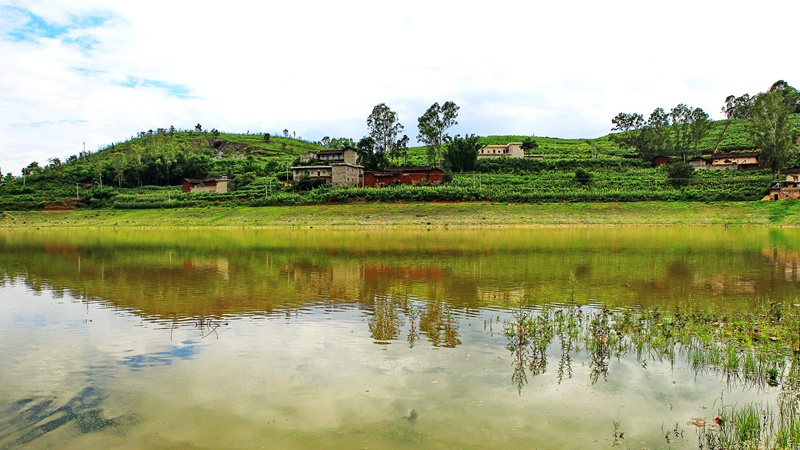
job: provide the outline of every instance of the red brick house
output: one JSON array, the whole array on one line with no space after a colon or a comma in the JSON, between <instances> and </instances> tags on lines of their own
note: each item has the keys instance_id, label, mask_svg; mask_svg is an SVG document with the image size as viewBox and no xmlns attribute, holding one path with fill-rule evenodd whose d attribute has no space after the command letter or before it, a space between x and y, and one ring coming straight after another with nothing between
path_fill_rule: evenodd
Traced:
<instances>
[{"instance_id":1,"label":"red brick house","mask_svg":"<svg viewBox=\"0 0 800 450\"><path fill-rule=\"evenodd\" d=\"M409 185L423 182L432 183L441 183L443 176L443 171L438 168L430 166L423 166L421 167L393 167L384 169L384 171L365 171L363 177L363 185L369 187L384 186L392 184L402 184Z\"/></svg>"}]
</instances>

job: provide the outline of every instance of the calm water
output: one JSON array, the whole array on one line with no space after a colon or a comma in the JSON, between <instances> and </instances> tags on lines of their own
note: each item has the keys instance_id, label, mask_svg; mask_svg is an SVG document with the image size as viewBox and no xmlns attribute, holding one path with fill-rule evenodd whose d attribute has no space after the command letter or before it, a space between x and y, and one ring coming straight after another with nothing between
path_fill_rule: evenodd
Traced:
<instances>
[{"instance_id":1,"label":"calm water","mask_svg":"<svg viewBox=\"0 0 800 450\"><path fill-rule=\"evenodd\" d=\"M667 447L663 432L679 424L685 437L670 441L671 448L696 448L694 429L686 423L694 417L708 417L721 395L727 403L773 400L775 390L726 384L716 373L694 374L682 360L673 366L654 361L644 365L629 357L609 360L607 376L592 381L589 357L577 351L565 368L559 350L549 352L547 370L519 388L512 380L513 357L502 329L516 307L574 300L589 310L600 302L628 305L712 304L732 308L750 308L759 298L794 299L800 287L800 230L677 228L621 229L582 229L359 231L300 230L0 232L0 447L245 448L610 448L615 420L626 434L624 446Z\"/></svg>"}]
</instances>

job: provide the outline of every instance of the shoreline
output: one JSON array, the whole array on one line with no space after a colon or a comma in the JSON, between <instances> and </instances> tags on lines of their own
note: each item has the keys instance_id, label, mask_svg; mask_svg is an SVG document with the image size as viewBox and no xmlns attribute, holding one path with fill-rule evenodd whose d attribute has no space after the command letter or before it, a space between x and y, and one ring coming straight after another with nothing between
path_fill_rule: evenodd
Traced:
<instances>
[{"instance_id":1,"label":"shoreline","mask_svg":"<svg viewBox=\"0 0 800 450\"><path fill-rule=\"evenodd\" d=\"M715 203L683 202L583 203L512 204L480 202L446 203L364 203L268 207L222 206L187 208L140 210L7 211L0 212L0 229L62 228L67 229L93 228L110 229L260 229L325 228L518 228L703 226L743 226L800 227L800 202L721 202Z\"/></svg>"}]
</instances>

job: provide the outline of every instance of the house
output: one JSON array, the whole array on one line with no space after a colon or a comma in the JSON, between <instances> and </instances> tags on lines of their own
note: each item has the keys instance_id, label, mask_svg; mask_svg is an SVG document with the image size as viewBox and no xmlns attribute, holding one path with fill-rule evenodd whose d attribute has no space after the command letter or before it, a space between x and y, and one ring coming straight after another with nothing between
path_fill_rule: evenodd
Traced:
<instances>
[{"instance_id":1,"label":"house","mask_svg":"<svg viewBox=\"0 0 800 450\"><path fill-rule=\"evenodd\" d=\"M711 155L708 159L711 161L710 168L717 170L740 170L761 169L762 167L759 163L759 152L750 152L746 153L719 153Z\"/></svg>"},{"instance_id":2,"label":"house","mask_svg":"<svg viewBox=\"0 0 800 450\"><path fill-rule=\"evenodd\" d=\"M324 179L326 184L334 186L351 185L358 185L363 175L363 167L357 164L357 151L351 147L338 150L322 150L315 152L308 152L300 155L300 165L292 167L292 178L296 182L307 176L313 179Z\"/></svg>"},{"instance_id":3,"label":"house","mask_svg":"<svg viewBox=\"0 0 800 450\"><path fill-rule=\"evenodd\" d=\"M500 157L521 158L525 157L524 152L521 147L523 143L519 142L512 142L505 145L486 145L479 151L478 158L495 158Z\"/></svg>"},{"instance_id":4,"label":"house","mask_svg":"<svg viewBox=\"0 0 800 450\"><path fill-rule=\"evenodd\" d=\"M195 179L185 178L182 183L182 192L201 192L224 193L228 192L228 184L232 179L225 176L221 177L214 177L203 179Z\"/></svg>"},{"instance_id":5,"label":"house","mask_svg":"<svg viewBox=\"0 0 800 450\"><path fill-rule=\"evenodd\" d=\"M710 159L700 156L695 157L690 159L686 162L695 169L706 169L710 168L711 164L712 164Z\"/></svg>"},{"instance_id":6,"label":"house","mask_svg":"<svg viewBox=\"0 0 800 450\"><path fill-rule=\"evenodd\" d=\"M658 155L654 157L652 161L653 167L658 167L662 165L665 165L669 163L669 157L664 155Z\"/></svg>"},{"instance_id":7,"label":"house","mask_svg":"<svg viewBox=\"0 0 800 450\"><path fill-rule=\"evenodd\" d=\"M438 183L442 181L443 173L441 169L431 166L422 166L420 167L397 167L387 168L382 171L366 171L363 175L363 185L369 187L384 186L392 184L402 184L409 185L423 182L432 183Z\"/></svg>"},{"instance_id":8,"label":"house","mask_svg":"<svg viewBox=\"0 0 800 450\"><path fill-rule=\"evenodd\" d=\"M770 188L770 193L762 200L777 200L800 199L800 167L793 167L780 172L786 175L786 180L782 182L778 182Z\"/></svg>"}]
</instances>

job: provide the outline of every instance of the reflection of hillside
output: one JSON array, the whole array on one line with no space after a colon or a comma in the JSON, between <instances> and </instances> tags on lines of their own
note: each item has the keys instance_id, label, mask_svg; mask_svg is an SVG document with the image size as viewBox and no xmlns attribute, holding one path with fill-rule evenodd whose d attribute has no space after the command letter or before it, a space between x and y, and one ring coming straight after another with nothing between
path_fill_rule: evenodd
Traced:
<instances>
[{"instance_id":1,"label":"reflection of hillside","mask_svg":"<svg viewBox=\"0 0 800 450\"><path fill-rule=\"evenodd\" d=\"M774 248L764 249L762 253L765 259L775 266L778 269L783 271L784 280L788 282L793 281L800 281L800 251L783 248L773 247Z\"/></svg>"},{"instance_id":2,"label":"reflection of hillside","mask_svg":"<svg viewBox=\"0 0 800 450\"><path fill-rule=\"evenodd\" d=\"M754 296L785 297L796 292L800 263L797 247L765 247L764 239L796 242L787 231L755 241L751 232L735 234L703 229L684 235L669 229L665 238L656 230L558 230L470 230L329 232L217 231L204 233L197 231L124 232L0 233L0 270L14 277L23 276L33 289L49 286L90 298L100 298L153 318L212 317L227 314L268 314L315 304L352 304L369 311L382 309L374 299L397 298L446 303L450 308L471 309L542 302L546 295L555 302L567 299L570 294L570 278L577 280L576 301L610 301L616 304L650 304L672 300L724 298L728 301L739 301Z\"/></svg>"}]
</instances>

